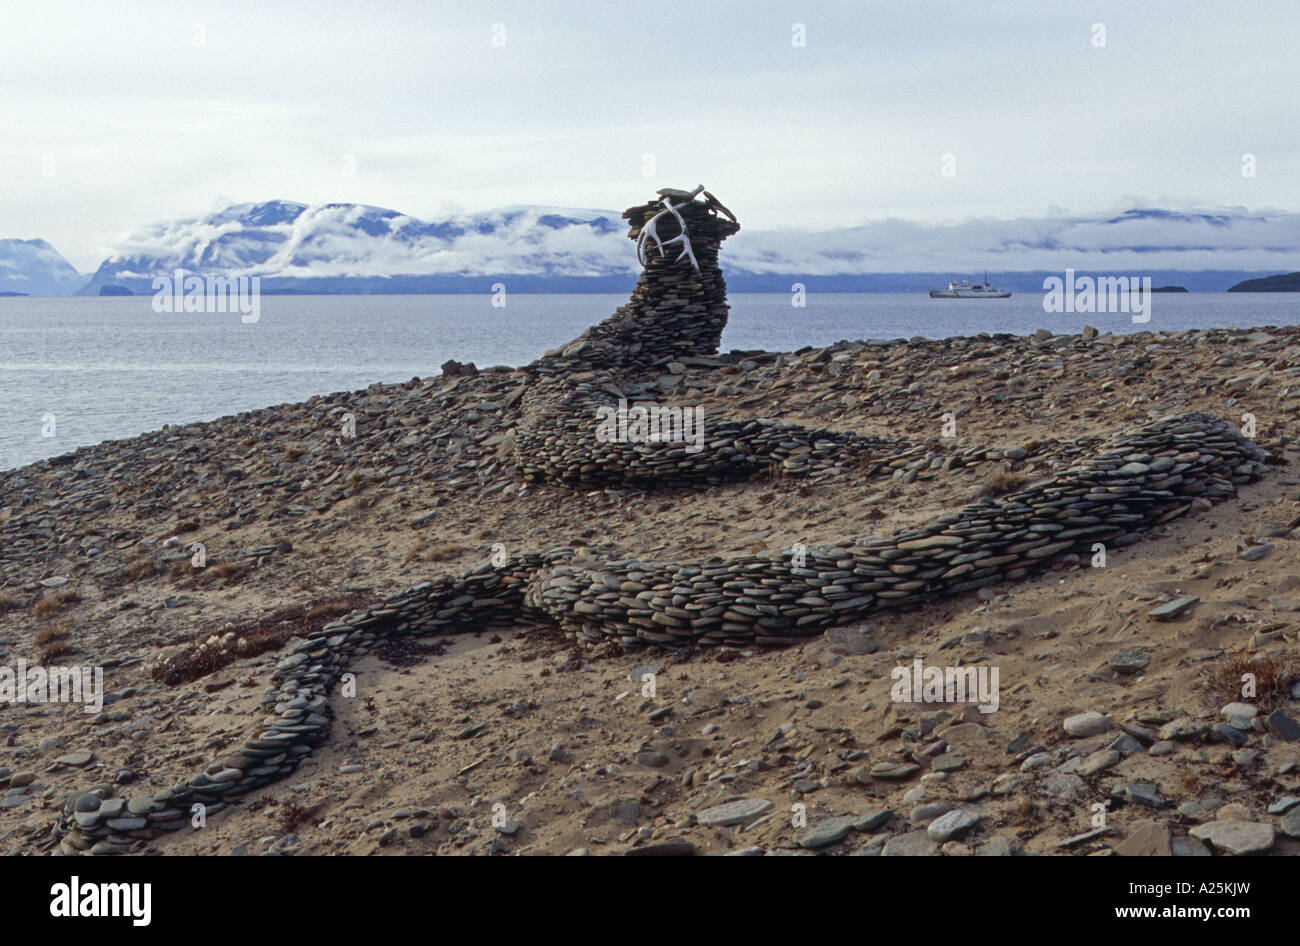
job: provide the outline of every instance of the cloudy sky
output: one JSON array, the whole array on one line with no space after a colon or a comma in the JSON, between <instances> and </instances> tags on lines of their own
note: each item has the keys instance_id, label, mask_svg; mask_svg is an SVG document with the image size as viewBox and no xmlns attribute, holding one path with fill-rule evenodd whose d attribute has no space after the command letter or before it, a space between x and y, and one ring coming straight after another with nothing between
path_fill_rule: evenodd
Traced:
<instances>
[{"instance_id":1,"label":"cloudy sky","mask_svg":"<svg viewBox=\"0 0 1300 946\"><path fill-rule=\"evenodd\" d=\"M308 202L351 201L391 207L424 219L523 203L619 209L650 196L656 187L707 185L752 229L831 229L896 218L921 223L1102 213L1137 207L1300 211L1300 55L1300 5L1271 2L921 2L732 2L639 4L566 2L206 3L201 2L61 3L54 1L9 10L0 38L0 237L47 238L81 271L91 271L125 233L151 221L205 213L231 203L279 198ZM1253 155L1253 177L1242 174L1245 154Z\"/></svg>"}]
</instances>

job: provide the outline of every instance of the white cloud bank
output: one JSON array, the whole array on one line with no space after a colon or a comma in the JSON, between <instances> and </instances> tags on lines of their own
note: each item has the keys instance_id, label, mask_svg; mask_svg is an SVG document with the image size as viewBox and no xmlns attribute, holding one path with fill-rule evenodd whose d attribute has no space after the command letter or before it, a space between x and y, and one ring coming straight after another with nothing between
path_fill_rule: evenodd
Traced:
<instances>
[{"instance_id":1,"label":"white cloud bank","mask_svg":"<svg viewBox=\"0 0 1300 946\"><path fill-rule=\"evenodd\" d=\"M102 275L147 277L175 270L291 278L456 275L602 276L636 271L634 248L618 212L524 207L424 221L391 210L356 204L307 205L279 201L234 206L211 216L155 224L123 237L101 269ZM1133 210L1109 216L969 220L947 226L890 219L853 228L823 232L742 230L723 247L727 269L759 274L823 276L918 272L996 272L1086 270L1117 272L1160 270L1292 271L1300 268L1300 214L1251 212L1237 208L1208 212Z\"/></svg>"}]
</instances>

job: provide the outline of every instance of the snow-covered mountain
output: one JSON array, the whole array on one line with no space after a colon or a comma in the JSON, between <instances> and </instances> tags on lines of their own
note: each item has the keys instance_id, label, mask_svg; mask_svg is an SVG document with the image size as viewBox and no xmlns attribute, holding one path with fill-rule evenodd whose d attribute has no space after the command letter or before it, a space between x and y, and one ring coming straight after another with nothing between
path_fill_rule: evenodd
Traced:
<instances>
[{"instance_id":1,"label":"snow-covered mountain","mask_svg":"<svg viewBox=\"0 0 1300 946\"><path fill-rule=\"evenodd\" d=\"M357 204L307 205L286 201L234 205L214 215L154 224L124 238L81 292L96 295L103 285L117 285L149 293L152 277L184 269L187 273L260 276L263 291L397 292L448 291L437 287L510 275L545 283L556 278L584 280L618 275L623 283L635 278L635 261L619 213L524 206L427 222L389 209Z\"/></svg>"},{"instance_id":2,"label":"snow-covered mountain","mask_svg":"<svg viewBox=\"0 0 1300 946\"><path fill-rule=\"evenodd\" d=\"M0 239L0 293L39 296L73 294L85 281L85 277L78 273L59 252L43 240Z\"/></svg>"},{"instance_id":3,"label":"snow-covered mountain","mask_svg":"<svg viewBox=\"0 0 1300 946\"><path fill-rule=\"evenodd\" d=\"M124 237L80 292L94 296L105 286L122 286L138 293L152 293L152 278L181 270L202 275L261 276L262 291L367 293L488 291L493 282L504 281L512 291L627 291L637 274L634 250L619 212L522 206L426 221L392 210L357 204L310 205L280 200L257 204L236 204L214 214L152 224ZM1041 289L1043 275L1063 272L1150 275L1156 285L1179 284L1193 290L1220 291L1243 279L1295 270L1300 250L1300 213L1252 213L1238 208L1213 213L1136 209L1113 215L968 220L951 225L887 219L852 228L818 232L744 229L722 248L729 286L735 291L788 291L795 280L822 291L917 291L955 275L994 274L1005 289Z\"/></svg>"}]
</instances>

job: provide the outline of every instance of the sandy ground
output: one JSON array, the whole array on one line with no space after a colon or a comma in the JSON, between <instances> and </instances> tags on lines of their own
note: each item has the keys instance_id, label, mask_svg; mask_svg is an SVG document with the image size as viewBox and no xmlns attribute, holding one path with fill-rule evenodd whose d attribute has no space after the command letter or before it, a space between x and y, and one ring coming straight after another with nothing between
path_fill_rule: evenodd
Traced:
<instances>
[{"instance_id":1,"label":"sandy ground","mask_svg":"<svg viewBox=\"0 0 1300 946\"><path fill-rule=\"evenodd\" d=\"M1201 822L1237 817L1277 825L1272 854L1300 853L1267 807L1300 790L1300 745L1252 729L1242 750L1206 732L1151 752L1150 740L1092 772L1098 757L1122 732L1072 739L1061 727L1071 714L1094 711L1151 733L1183 716L1209 724L1234 693L1210 681L1231 659L1270 656L1280 666L1296 659L1295 611L1300 608L1300 481L1292 441L1300 434L1298 337L1270 329L1272 342L1149 336L1118 344L1077 339L1006 342L997 353L972 360L969 345L925 354L864 346L835 349L850 356L836 374L817 351L741 369L734 364L691 370L679 394L692 393L712 412L749 413L894 437L938 437L939 416L953 412L965 441L1003 446L1103 435L1174 409L1259 415L1260 439L1288 462L1234 500L1154 530L1099 568L1083 563L905 613L883 612L864 624L777 651L584 651L548 628L502 628L440 641L423 639L353 666L356 694L335 693L331 739L293 775L207 818L207 823L141 844L151 854L620 853L630 851L895 853L946 803L980 816L960 838L932 846L948 855L1110 853L1146 821L1183 839ZM153 671L167 658L233 629L236 638L281 608L298 609L282 630L291 639L303 612L346 597L363 604L422 580L482 563L502 543L511 552L555 543L589 544L595 551L678 561L884 534L973 500L1000 465L989 463L914 482L863 481L848 472L814 483L762 478L703 491L578 493L519 484L489 439L513 422L505 409L473 422L462 447L411 445L428 463L388 478L350 477L362 460L333 464L353 486L316 504L273 494L290 475L269 445L300 444L308 457L317 404L172 431L205 442L214 455L194 467L189 493L157 489L146 468L110 474L114 459L143 457L131 440L107 447L101 463L81 476L50 466L0 474L0 521L34 536L47 515L77 541L6 560L0 663L100 664L113 699L99 716L76 706L0 705L0 848L32 855L49 849L48 830L69 792L110 784L124 797L173 786L249 735L279 649L247 657L185 684L165 685ZM890 670L920 657L927 664L997 667L1001 708L903 703L892 700ZM331 403L418 402L410 417L447 416L495 398L515 380L506 373L338 396ZM168 566L123 575L162 553L162 540L204 541L211 567L233 563L219 579ZM251 520L225 492L227 465L243 464L245 482L281 464L280 481ZM701 812L733 799L753 799L752 815L738 825L695 824ZM1175 622L1147 616L1155 605L1181 594L1202 600ZM1106 662L1120 651L1140 649L1151 657L1138 675L1119 675ZM829 844L805 829L850 814L860 823ZM1009 466L1029 479L1049 471L1050 451ZM870 775L885 761L920 765L902 782ZM1061 841L1094 830L1098 804L1105 805L1107 832L1065 848ZM1145 805L1126 787L1153 784L1164 805ZM238 551L288 540L292 549L238 559ZM1239 553L1262 537L1274 550L1259 562ZM1284 695L1264 708L1300 716L1300 704ZM78 596L41 609L42 599L71 590ZM1049 761L1022 771L1027 757L1046 752ZM38 582L59 575L69 583L50 590Z\"/></svg>"}]
</instances>

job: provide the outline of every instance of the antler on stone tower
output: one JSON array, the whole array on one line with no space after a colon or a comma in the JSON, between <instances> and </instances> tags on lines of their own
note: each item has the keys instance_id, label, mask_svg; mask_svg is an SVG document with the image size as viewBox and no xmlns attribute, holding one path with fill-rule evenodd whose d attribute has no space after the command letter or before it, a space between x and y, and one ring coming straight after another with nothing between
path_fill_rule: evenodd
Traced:
<instances>
[{"instance_id":1,"label":"antler on stone tower","mask_svg":"<svg viewBox=\"0 0 1300 946\"><path fill-rule=\"evenodd\" d=\"M690 192L666 188L659 191L660 199L627 209L623 215L630 225L629 237L637 241L644 268L627 308L649 323L648 352L653 357L714 354L717 350L728 315L725 282L717 259L721 243L740 228L728 211L726 217L719 216L720 203L713 199L695 199L705 189L701 186ZM675 254L671 248L681 246Z\"/></svg>"},{"instance_id":2,"label":"antler on stone tower","mask_svg":"<svg viewBox=\"0 0 1300 946\"><path fill-rule=\"evenodd\" d=\"M729 211L701 186L692 191L664 188L656 199L627 209L622 216L629 222L629 237L635 241L643 270L629 301L603 322L587 330L579 339L542 359L533 367L575 371L617 367L621 370L652 367L677 357L716 354L728 315L725 282L717 259L721 243L741 228Z\"/></svg>"}]
</instances>

